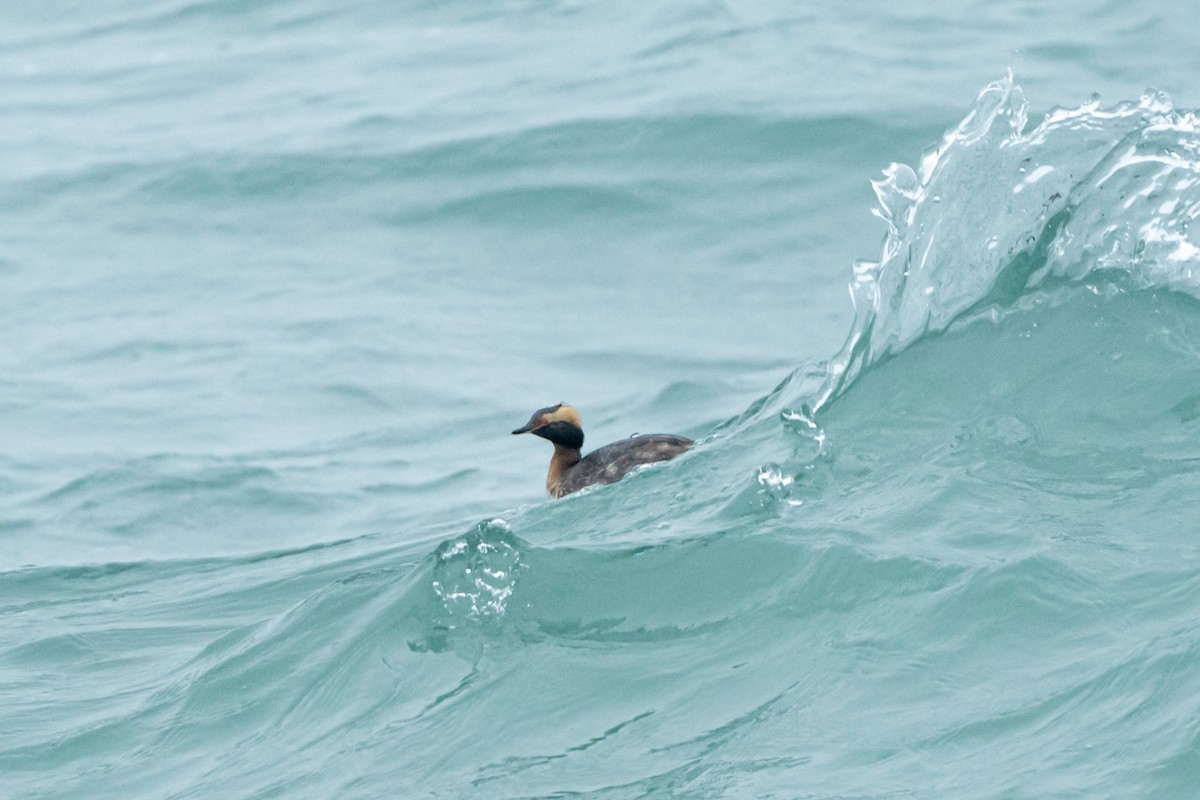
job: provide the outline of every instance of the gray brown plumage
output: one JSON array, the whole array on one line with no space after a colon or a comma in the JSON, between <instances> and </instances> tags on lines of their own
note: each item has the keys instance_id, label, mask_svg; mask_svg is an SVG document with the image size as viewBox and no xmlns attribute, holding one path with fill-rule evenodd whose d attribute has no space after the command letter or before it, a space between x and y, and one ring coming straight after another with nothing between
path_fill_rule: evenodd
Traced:
<instances>
[{"instance_id":1,"label":"gray brown plumage","mask_svg":"<svg viewBox=\"0 0 1200 800\"><path fill-rule=\"evenodd\" d=\"M693 441L685 437L663 434L638 435L602 447L585 456L580 456L584 437L578 412L567 404L558 405L537 410L524 427L514 430L513 434L532 433L553 443L555 447L546 482L547 491L554 497L561 497L591 485L617 482L636 466L668 460L692 447Z\"/></svg>"}]
</instances>

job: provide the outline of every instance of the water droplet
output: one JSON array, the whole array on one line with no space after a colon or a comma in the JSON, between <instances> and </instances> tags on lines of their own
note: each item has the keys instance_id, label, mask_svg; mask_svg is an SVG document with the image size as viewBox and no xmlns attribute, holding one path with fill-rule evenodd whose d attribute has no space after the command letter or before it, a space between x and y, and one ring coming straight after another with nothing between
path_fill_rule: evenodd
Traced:
<instances>
[{"instance_id":1,"label":"water droplet","mask_svg":"<svg viewBox=\"0 0 1200 800\"><path fill-rule=\"evenodd\" d=\"M451 619L464 618L476 620L502 616L524 566L519 540L513 536L505 520L496 519L478 524L468 535L443 543L437 550L437 563L431 586Z\"/></svg>"}]
</instances>

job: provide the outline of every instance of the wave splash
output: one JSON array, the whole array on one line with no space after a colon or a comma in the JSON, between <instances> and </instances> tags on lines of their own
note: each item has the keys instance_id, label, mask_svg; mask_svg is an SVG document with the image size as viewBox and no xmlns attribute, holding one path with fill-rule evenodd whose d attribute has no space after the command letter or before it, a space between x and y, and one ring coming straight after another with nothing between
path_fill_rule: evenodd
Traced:
<instances>
[{"instance_id":1,"label":"wave splash","mask_svg":"<svg viewBox=\"0 0 1200 800\"><path fill-rule=\"evenodd\" d=\"M879 260L857 262L850 288L857 315L844 347L832 358L819 386L805 380L787 395L802 398L809 411L791 413L808 416L842 394L863 370L974 311L1000 311L1053 279L1077 282L1103 269L1127 273L1137 286L1170 288L1200 297L1200 232L1192 224L1200 215L1200 121L1194 111L1176 111L1164 93L1149 91L1138 100L1104 108L1095 99L1079 108L1053 110L1029 131L1027 100L1011 74L985 87L970 112L917 165L892 164L874 185L879 204L874 213L889 225Z\"/></svg>"},{"instance_id":2,"label":"wave splash","mask_svg":"<svg viewBox=\"0 0 1200 800\"><path fill-rule=\"evenodd\" d=\"M466 618L477 620L502 616L506 610L506 604L516 585L518 576L523 569L521 544L511 533L503 520L498 519L480 524L466 536L446 541L437 549L435 575L432 585L449 618ZM455 626L448 619L447 627Z\"/></svg>"}]
</instances>

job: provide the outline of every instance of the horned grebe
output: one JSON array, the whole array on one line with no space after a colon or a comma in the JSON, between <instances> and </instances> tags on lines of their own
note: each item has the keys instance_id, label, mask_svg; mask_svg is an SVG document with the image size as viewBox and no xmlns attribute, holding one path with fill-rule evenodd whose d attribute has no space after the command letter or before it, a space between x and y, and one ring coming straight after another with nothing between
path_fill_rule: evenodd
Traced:
<instances>
[{"instance_id":1,"label":"horned grebe","mask_svg":"<svg viewBox=\"0 0 1200 800\"><path fill-rule=\"evenodd\" d=\"M690 448L694 441L684 437L664 434L637 435L602 447L581 458L581 453L584 437L578 411L565 403L537 410L524 427L514 430L513 434L532 433L553 443L555 447L546 482L548 493L557 498L595 484L607 484L617 482L636 466L671 459Z\"/></svg>"}]
</instances>

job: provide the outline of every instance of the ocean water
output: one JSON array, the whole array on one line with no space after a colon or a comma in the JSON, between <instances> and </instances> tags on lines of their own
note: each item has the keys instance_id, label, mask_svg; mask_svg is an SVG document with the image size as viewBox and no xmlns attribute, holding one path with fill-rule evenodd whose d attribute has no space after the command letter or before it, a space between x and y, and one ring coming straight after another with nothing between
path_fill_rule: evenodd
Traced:
<instances>
[{"instance_id":1,"label":"ocean water","mask_svg":"<svg viewBox=\"0 0 1200 800\"><path fill-rule=\"evenodd\" d=\"M1200 19L1164 2L858 4L508 0L491 4L193 0L5 4L0 22L0 798L262 798L1196 798L1200 793L1200 119ZM693 451L615 484L550 502L543 493L549 446L509 434L536 408L562 400L580 407L590 446L653 430L696 437Z\"/></svg>"}]
</instances>

